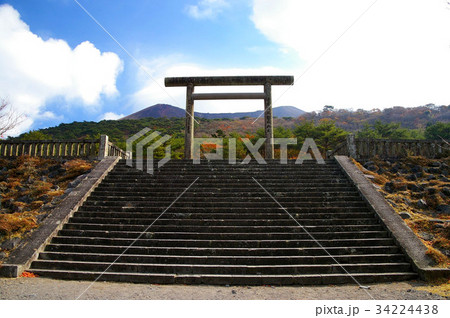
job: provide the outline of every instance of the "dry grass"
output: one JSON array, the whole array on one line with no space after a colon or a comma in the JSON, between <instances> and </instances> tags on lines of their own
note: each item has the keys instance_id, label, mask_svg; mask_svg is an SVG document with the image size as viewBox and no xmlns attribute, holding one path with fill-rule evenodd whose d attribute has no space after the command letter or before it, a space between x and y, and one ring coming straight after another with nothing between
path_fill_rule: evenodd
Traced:
<instances>
[{"instance_id":1,"label":"dry grass","mask_svg":"<svg viewBox=\"0 0 450 318\"><path fill-rule=\"evenodd\" d=\"M445 297L450 297L450 280L446 279L441 279L430 282L429 281L429 286L421 286L417 287L417 290L421 290L429 292Z\"/></svg>"},{"instance_id":2,"label":"dry grass","mask_svg":"<svg viewBox=\"0 0 450 318\"><path fill-rule=\"evenodd\" d=\"M61 189L59 190L52 190L46 193L48 195L52 197L56 197L60 196L64 194L65 190ZM66 187L61 187L64 188Z\"/></svg>"},{"instance_id":3,"label":"dry grass","mask_svg":"<svg viewBox=\"0 0 450 318\"><path fill-rule=\"evenodd\" d=\"M63 166L66 170L66 174L58 179L58 182L71 181L80 175L91 169L93 167L92 163L86 161L81 159L75 159L65 163Z\"/></svg>"},{"instance_id":4,"label":"dry grass","mask_svg":"<svg viewBox=\"0 0 450 318\"><path fill-rule=\"evenodd\" d=\"M443 268L449 268L450 266L449 258L444 254L442 252L435 248L430 244L426 243L425 245L426 245L428 249L426 253L436 264L436 267Z\"/></svg>"},{"instance_id":5,"label":"dry grass","mask_svg":"<svg viewBox=\"0 0 450 318\"><path fill-rule=\"evenodd\" d=\"M358 162L353 160L356 166L365 174L373 176L370 180L380 187L378 191L382 193L394 210L398 213L407 212L412 217L404 221L422 241L429 248L427 253L435 262L437 267L450 267L450 258L443 253L444 250L450 250L450 237L449 224L450 216L437 213L436 207L440 205L450 204L450 200L439 195L443 188L450 185L442 180L429 180L425 179L431 174L424 172L422 177L415 181L409 181L402 175L390 172L393 164L377 158L372 160L377 167L382 169L382 173L373 172L366 169ZM449 158L437 160L414 156L405 158L396 162L400 169L407 169L413 165L424 167L430 166L437 161L450 163ZM418 185L434 193L426 191L415 192L410 189ZM394 190L390 193L383 188L387 182L392 182L392 186ZM419 204L420 200L426 201L426 207Z\"/></svg>"},{"instance_id":6,"label":"dry grass","mask_svg":"<svg viewBox=\"0 0 450 318\"><path fill-rule=\"evenodd\" d=\"M36 216L43 213L49 213L41 211L42 206L46 203L42 200L50 200L47 202L64 194L67 184L80 175L85 173L94 167L92 163L81 159L70 160L61 165L59 161L36 157L22 156L14 159L0 159L0 168L6 167L8 172L0 174L1 207L0 214L0 241L14 237L19 237L30 231L38 226ZM52 166L62 170L55 178L50 178L48 174ZM24 202L18 199L25 196L29 199ZM60 187L55 189L56 186Z\"/></svg>"},{"instance_id":7,"label":"dry grass","mask_svg":"<svg viewBox=\"0 0 450 318\"><path fill-rule=\"evenodd\" d=\"M27 212L29 213L20 213L4 214L0 214L0 233L8 238L20 236L29 231L37 227L37 222L35 217L33 213Z\"/></svg>"},{"instance_id":8,"label":"dry grass","mask_svg":"<svg viewBox=\"0 0 450 318\"><path fill-rule=\"evenodd\" d=\"M388 179L383 176L376 173L368 170L364 168L361 164L354 159L352 158L353 163L365 174L371 175L375 178L371 179L373 183L380 185L384 185L387 181L388 183Z\"/></svg>"}]
</instances>

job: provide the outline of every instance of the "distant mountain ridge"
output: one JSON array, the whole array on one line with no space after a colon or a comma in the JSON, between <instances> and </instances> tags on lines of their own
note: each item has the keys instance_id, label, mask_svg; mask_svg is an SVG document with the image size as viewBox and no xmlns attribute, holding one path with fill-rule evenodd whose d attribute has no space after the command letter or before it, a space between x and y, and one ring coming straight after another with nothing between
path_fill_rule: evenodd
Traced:
<instances>
[{"instance_id":1,"label":"distant mountain ridge","mask_svg":"<svg viewBox=\"0 0 450 318\"><path fill-rule=\"evenodd\" d=\"M166 117L169 118L174 117L178 118L186 116L184 109L166 104L157 104L134 113L123 118L120 120L129 119L139 119L151 117L156 118ZM259 117L263 113L262 109L257 111L249 112L227 113L207 113L195 112L195 117L209 119L227 118L232 119L236 119L244 117ZM273 108L273 117L291 117L295 118L305 114L305 112L293 106L281 106Z\"/></svg>"}]
</instances>

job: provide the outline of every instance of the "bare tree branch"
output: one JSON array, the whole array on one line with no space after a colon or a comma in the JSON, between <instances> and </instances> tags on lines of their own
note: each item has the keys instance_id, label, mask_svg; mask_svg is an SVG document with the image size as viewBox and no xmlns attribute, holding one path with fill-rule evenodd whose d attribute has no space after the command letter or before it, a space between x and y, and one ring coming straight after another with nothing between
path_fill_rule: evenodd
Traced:
<instances>
[{"instance_id":1,"label":"bare tree branch","mask_svg":"<svg viewBox=\"0 0 450 318\"><path fill-rule=\"evenodd\" d=\"M18 115L12 108L10 104L7 100L4 99L0 99L0 136L3 136L4 134L12 129L21 123L24 119L22 115Z\"/></svg>"}]
</instances>

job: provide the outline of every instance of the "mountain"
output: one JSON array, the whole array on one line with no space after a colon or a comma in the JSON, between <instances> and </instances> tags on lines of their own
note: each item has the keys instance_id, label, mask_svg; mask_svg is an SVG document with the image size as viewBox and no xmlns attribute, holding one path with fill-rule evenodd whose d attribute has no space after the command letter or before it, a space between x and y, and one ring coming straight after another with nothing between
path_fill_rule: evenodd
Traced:
<instances>
[{"instance_id":1,"label":"mountain","mask_svg":"<svg viewBox=\"0 0 450 318\"><path fill-rule=\"evenodd\" d=\"M139 119L151 117L154 118L158 118L165 117L170 118L175 117L179 118L180 117L185 117L185 110L178 107L173 106L166 104L157 104L134 113L123 118L120 120L127 119Z\"/></svg>"},{"instance_id":2,"label":"mountain","mask_svg":"<svg viewBox=\"0 0 450 318\"><path fill-rule=\"evenodd\" d=\"M278 107L274 107L273 110L273 116L278 117L293 117L295 118L300 116L306 113L306 112L293 106L280 106Z\"/></svg>"},{"instance_id":3,"label":"mountain","mask_svg":"<svg viewBox=\"0 0 450 318\"><path fill-rule=\"evenodd\" d=\"M127 116L121 119L139 119L151 117L155 118L168 117L166 118L177 117L185 117L185 110L171 105L163 104L157 104ZM263 113L262 109L258 111L250 112L228 113L207 113L195 112L195 117L209 119L225 118L236 119L244 117L259 117ZM273 107L273 117L291 117L295 118L300 116L306 112L292 106Z\"/></svg>"}]
</instances>

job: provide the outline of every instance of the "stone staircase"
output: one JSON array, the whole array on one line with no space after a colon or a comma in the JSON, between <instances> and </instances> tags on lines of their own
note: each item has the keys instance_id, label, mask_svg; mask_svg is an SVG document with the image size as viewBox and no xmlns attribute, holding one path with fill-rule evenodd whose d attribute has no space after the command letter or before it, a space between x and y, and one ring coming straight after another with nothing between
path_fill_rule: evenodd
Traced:
<instances>
[{"instance_id":1,"label":"stone staircase","mask_svg":"<svg viewBox=\"0 0 450 318\"><path fill-rule=\"evenodd\" d=\"M42 276L66 279L96 280L101 274L100 280L151 283L273 285L278 284L331 284L359 282L364 283L413 279L417 277L402 253L376 216L359 195L355 187L341 171L336 162L328 160L324 166L309 160L298 166L293 161L284 166L277 161L269 161L267 165L260 165L253 161L247 165L231 165L224 161L204 161L196 165L186 160L173 160L151 175L128 166L121 160L58 234L32 264L30 271Z\"/></svg>"}]
</instances>

